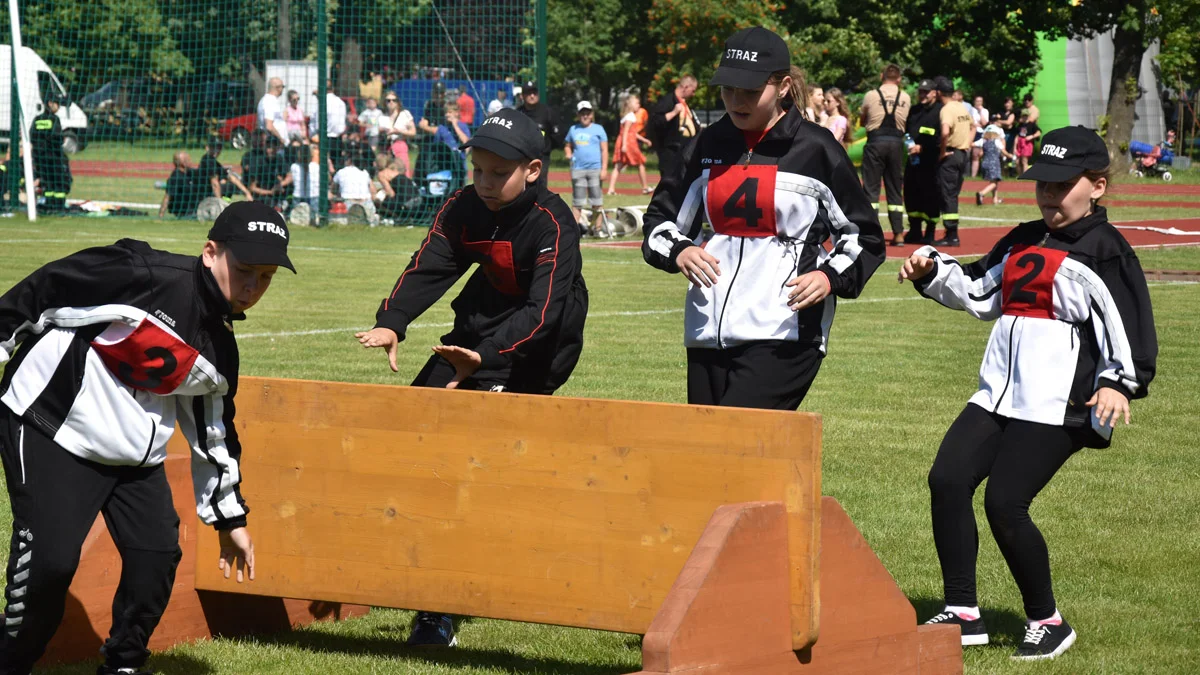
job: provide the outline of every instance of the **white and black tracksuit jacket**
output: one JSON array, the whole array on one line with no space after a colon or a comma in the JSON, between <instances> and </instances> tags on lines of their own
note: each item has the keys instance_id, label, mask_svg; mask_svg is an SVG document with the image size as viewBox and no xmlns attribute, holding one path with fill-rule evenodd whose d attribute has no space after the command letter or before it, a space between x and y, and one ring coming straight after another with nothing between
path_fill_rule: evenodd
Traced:
<instances>
[{"instance_id":1,"label":"white and black tracksuit jacket","mask_svg":"<svg viewBox=\"0 0 1200 675\"><path fill-rule=\"evenodd\" d=\"M996 320L979 372L980 389L969 401L997 415L1038 423L1071 427L1090 427L1094 432L1089 447L1108 447L1113 428L1100 426L1086 403L1100 386L1113 388L1132 400L1144 396L1155 372L1157 342L1148 290L1138 259L1128 243L1108 221L1105 209L1098 206L1093 214L1062 229L1052 231L1040 220L1021 224L1005 236L985 257L967 266L927 245L916 253L935 259L935 271L914 283L920 293L952 309L961 309L982 320Z\"/></svg>"},{"instance_id":2,"label":"white and black tracksuit jacket","mask_svg":"<svg viewBox=\"0 0 1200 675\"><path fill-rule=\"evenodd\" d=\"M126 239L109 246L87 249L44 266L0 297L0 364L10 360L0 383L0 401L27 424L36 427L69 452L85 460L112 466L154 466L165 461L167 443L178 423L193 450L192 472L199 519L222 530L245 525L247 510L239 492L241 450L233 422L239 360L231 321L237 319L202 259L154 250L144 242Z\"/></svg>"},{"instance_id":3,"label":"white and black tracksuit jacket","mask_svg":"<svg viewBox=\"0 0 1200 675\"><path fill-rule=\"evenodd\" d=\"M825 353L838 297L855 298L885 257L881 227L844 149L827 130L807 121L792 107L751 150L744 134L726 116L704 131L685 153L686 169L683 176L665 176L654 195L645 217L643 253L647 263L671 273L680 272L675 259L687 247L701 244L720 261L722 273L714 287L690 286L685 311L685 346L721 349L755 341L779 340L809 343ZM826 301L796 313L788 308L788 279L817 269L827 274L833 291ZM715 234L703 244L702 221L710 222ZM832 239L832 251L823 246Z\"/></svg>"}]
</instances>

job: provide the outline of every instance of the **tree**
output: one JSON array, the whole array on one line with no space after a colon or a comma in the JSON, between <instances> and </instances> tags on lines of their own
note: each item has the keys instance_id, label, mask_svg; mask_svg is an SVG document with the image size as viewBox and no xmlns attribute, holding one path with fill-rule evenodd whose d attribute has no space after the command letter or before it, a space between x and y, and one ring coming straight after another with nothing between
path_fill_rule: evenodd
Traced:
<instances>
[{"instance_id":1,"label":"tree","mask_svg":"<svg viewBox=\"0 0 1200 675\"><path fill-rule=\"evenodd\" d=\"M547 10L547 82L567 100L590 99L602 110L610 109L615 94L634 85L644 71L644 65L635 58L630 49L633 43L630 33L638 30L639 17L625 6L634 4L620 0L596 0L588 3L551 2Z\"/></svg>"},{"instance_id":2,"label":"tree","mask_svg":"<svg viewBox=\"0 0 1200 675\"><path fill-rule=\"evenodd\" d=\"M1031 0L1019 0L1013 3L1021 13L1022 23L1032 29L1042 31L1050 38L1086 39L1112 31L1113 55L1109 98L1106 111L1107 122L1106 141L1114 168L1120 172L1128 166L1128 147L1134 123L1136 102L1142 93L1140 78L1141 63L1147 47L1163 33L1163 20L1154 0L1072 0L1067 3L1049 5Z\"/></svg>"}]
</instances>

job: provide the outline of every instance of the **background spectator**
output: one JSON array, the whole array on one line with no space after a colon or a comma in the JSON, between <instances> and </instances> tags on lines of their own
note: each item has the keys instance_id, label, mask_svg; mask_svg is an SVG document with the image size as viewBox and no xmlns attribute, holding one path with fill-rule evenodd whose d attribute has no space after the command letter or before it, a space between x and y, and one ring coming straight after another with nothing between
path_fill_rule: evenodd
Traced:
<instances>
[{"instance_id":1,"label":"background spectator","mask_svg":"<svg viewBox=\"0 0 1200 675\"><path fill-rule=\"evenodd\" d=\"M602 185L608 160L608 137L602 126L594 123L594 111L591 103L585 100L577 103L578 124L572 126L567 132L564 151L571 164L571 177L573 189L573 209L577 222L584 226L581 209L590 205L595 215L594 234L605 237L607 233L603 225L603 196Z\"/></svg>"},{"instance_id":2,"label":"background spectator","mask_svg":"<svg viewBox=\"0 0 1200 675\"><path fill-rule=\"evenodd\" d=\"M417 132L412 113L405 109L397 94L389 91L384 98L386 111L378 120L379 124L380 136L383 140L387 151L390 155L398 160L403 167L405 176L412 178L413 170L409 149L409 142L416 137Z\"/></svg>"},{"instance_id":3,"label":"background spectator","mask_svg":"<svg viewBox=\"0 0 1200 675\"><path fill-rule=\"evenodd\" d=\"M841 90L833 87L824 92L825 111L827 116L822 125L832 133L835 139L839 141L843 146L848 148L852 140L849 119L849 110Z\"/></svg>"},{"instance_id":4,"label":"background spectator","mask_svg":"<svg viewBox=\"0 0 1200 675\"><path fill-rule=\"evenodd\" d=\"M365 101L363 111L359 113L358 120L364 139L373 152L378 148L380 135L380 120L384 112L379 109L377 99L373 97L368 97Z\"/></svg>"},{"instance_id":5,"label":"background spectator","mask_svg":"<svg viewBox=\"0 0 1200 675\"><path fill-rule=\"evenodd\" d=\"M359 83L359 98L364 99L373 98L377 101L383 97L384 80L381 74L373 70L368 72L367 79Z\"/></svg>"},{"instance_id":6,"label":"background spectator","mask_svg":"<svg viewBox=\"0 0 1200 675\"><path fill-rule=\"evenodd\" d=\"M296 203L307 203L314 214L318 212L319 205L321 169L319 146L306 145L301 147L295 162L290 165L291 182L293 190L293 208Z\"/></svg>"},{"instance_id":7,"label":"background spectator","mask_svg":"<svg viewBox=\"0 0 1200 675\"><path fill-rule=\"evenodd\" d=\"M1028 114L1028 122L1037 123L1040 117L1040 112L1034 102L1034 97L1032 93L1027 93L1023 98L1023 111Z\"/></svg>"},{"instance_id":8,"label":"background spectator","mask_svg":"<svg viewBox=\"0 0 1200 675\"><path fill-rule=\"evenodd\" d=\"M607 194L615 195L618 176L622 168L628 166L637 168L642 187L642 194L650 194L652 190L648 183L644 157L639 143L653 144L642 133L648 114L641 106L638 95L628 95L623 106L623 115L620 121L620 130L614 149L614 164Z\"/></svg>"},{"instance_id":9,"label":"background spectator","mask_svg":"<svg viewBox=\"0 0 1200 675\"><path fill-rule=\"evenodd\" d=\"M457 98L456 102L460 121L468 126L468 132L475 124L476 105L474 100L464 88Z\"/></svg>"},{"instance_id":10,"label":"background spectator","mask_svg":"<svg viewBox=\"0 0 1200 675\"><path fill-rule=\"evenodd\" d=\"M976 143L972 151L972 159L970 177L978 176L983 149L983 146L977 142L982 139L985 127L990 126L990 119L988 111L984 106L984 100L982 96L976 95L973 99L973 104L969 110L976 129L975 139Z\"/></svg>"},{"instance_id":11,"label":"background spectator","mask_svg":"<svg viewBox=\"0 0 1200 675\"><path fill-rule=\"evenodd\" d=\"M287 105L284 111L284 115L286 127L286 137L288 141L300 140L304 143L308 143L307 126L307 116L300 104L300 97L297 91L290 89L287 93Z\"/></svg>"},{"instance_id":12,"label":"background spectator","mask_svg":"<svg viewBox=\"0 0 1200 675\"><path fill-rule=\"evenodd\" d=\"M1028 169L1030 160L1034 153L1035 142L1041 135L1041 131L1036 122L1031 120L1028 111L1022 110L1019 122L1016 129L1015 152L1017 165L1016 169L1018 176Z\"/></svg>"},{"instance_id":13,"label":"background spectator","mask_svg":"<svg viewBox=\"0 0 1200 675\"><path fill-rule=\"evenodd\" d=\"M809 105L805 108L804 117L810 121L824 126L826 120L828 116L825 110L825 98L823 88L817 85L807 84L808 94L808 101Z\"/></svg>"},{"instance_id":14,"label":"background spectator","mask_svg":"<svg viewBox=\"0 0 1200 675\"><path fill-rule=\"evenodd\" d=\"M512 104L505 90L497 90L495 97L487 106L487 115L490 116L504 108L513 108Z\"/></svg>"},{"instance_id":15,"label":"background spectator","mask_svg":"<svg viewBox=\"0 0 1200 675\"><path fill-rule=\"evenodd\" d=\"M1012 97L1005 97L1003 109L996 117L995 122L1004 132L1006 141L1006 148L1011 153L1013 149L1017 120L1014 108L1014 101Z\"/></svg>"},{"instance_id":16,"label":"background spectator","mask_svg":"<svg viewBox=\"0 0 1200 675\"><path fill-rule=\"evenodd\" d=\"M201 190L204 186L198 183L196 173L188 153L181 151L174 154L173 159L174 168L166 183L164 196L158 214L161 219L169 213L178 218L195 217L196 208L203 195Z\"/></svg>"},{"instance_id":17,"label":"background spectator","mask_svg":"<svg viewBox=\"0 0 1200 675\"><path fill-rule=\"evenodd\" d=\"M290 187L292 179L288 163L283 155L281 145L275 137L269 136L264 140L263 155L254 161L249 167L248 187L254 199L274 207L278 206L281 201L286 201L287 188Z\"/></svg>"},{"instance_id":18,"label":"background spectator","mask_svg":"<svg viewBox=\"0 0 1200 675\"><path fill-rule=\"evenodd\" d=\"M650 110L650 137L658 155L660 174L664 176L671 176L683 171L681 157L683 145L698 134L698 124L687 102L695 93L699 82L691 75L683 75L674 89L661 98Z\"/></svg>"},{"instance_id":19,"label":"background spectator","mask_svg":"<svg viewBox=\"0 0 1200 675\"><path fill-rule=\"evenodd\" d=\"M342 153L342 137L347 129L347 107L345 102L335 93L333 80L330 80L327 85L326 104L326 121L327 153L332 157L340 157ZM310 116L309 133L314 136L320 133L318 127L319 115ZM313 95L318 96L318 92L314 90Z\"/></svg>"},{"instance_id":20,"label":"background spectator","mask_svg":"<svg viewBox=\"0 0 1200 675\"><path fill-rule=\"evenodd\" d=\"M201 194L203 198L210 195L217 198L227 197L233 194L234 189L240 191L247 200L252 200L253 196L242 180L235 174L229 172L218 160L223 148L223 144L219 137L214 136L207 142L205 154L202 158L193 178L201 185ZM260 148L262 138L266 137L266 130L259 130ZM246 176L245 170L242 175Z\"/></svg>"},{"instance_id":21,"label":"background spectator","mask_svg":"<svg viewBox=\"0 0 1200 675\"><path fill-rule=\"evenodd\" d=\"M545 140L542 158L543 168L537 181L537 186L546 187L550 170L550 155L552 148L561 144L560 132L556 115L550 107L541 102L537 84L533 81L528 81L522 89L521 95L524 102L519 110L532 119L537 124Z\"/></svg>"},{"instance_id":22,"label":"background spectator","mask_svg":"<svg viewBox=\"0 0 1200 675\"><path fill-rule=\"evenodd\" d=\"M988 185L981 191L976 194L976 204L982 207L984 198L991 192L994 205L1002 203L998 189L999 183L1002 179L1002 172L1001 157L1012 157L1005 147L1003 131L998 125L990 125L985 128L982 138L974 143L982 152L981 166L983 179L988 181Z\"/></svg>"},{"instance_id":23,"label":"background spectator","mask_svg":"<svg viewBox=\"0 0 1200 675\"><path fill-rule=\"evenodd\" d=\"M345 202L347 206L360 205L365 209L369 225L373 225L378 222L378 218L371 192L371 178L368 172L356 164L354 157L346 156L342 166L332 178L332 187L336 194Z\"/></svg>"},{"instance_id":24,"label":"background spectator","mask_svg":"<svg viewBox=\"0 0 1200 675\"><path fill-rule=\"evenodd\" d=\"M259 101L256 109L257 119L257 128L265 130L286 144L288 140L281 96L284 91L284 84L280 78L272 77L268 82L267 91Z\"/></svg>"}]
</instances>

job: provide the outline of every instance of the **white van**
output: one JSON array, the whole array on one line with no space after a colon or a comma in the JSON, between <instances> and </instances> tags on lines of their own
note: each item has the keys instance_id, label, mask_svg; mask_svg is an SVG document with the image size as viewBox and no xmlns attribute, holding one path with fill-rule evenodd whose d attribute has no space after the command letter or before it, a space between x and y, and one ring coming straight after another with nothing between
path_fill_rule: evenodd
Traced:
<instances>
[{"instance_id":1,"label":"white van","mask_svg":"<svg viewBox=\"0 0 1200 675\"><path fill-rule=\"evenodd\" d=\"M22 88L20 96L25 127L29 127L35 117L45 110L44 99L50 95L56 95L69 99L63 86L41 57L29 47L22 47L19 60L22 66ZM67 105L61 106L57 114L64 132L64 150L68 153L73 153L83 148L86 141L87 117L73 100ZM0 45L0 137L7 139L10 135L11 62L12 48L7 45Z\"/></svg>"}]
</instances>

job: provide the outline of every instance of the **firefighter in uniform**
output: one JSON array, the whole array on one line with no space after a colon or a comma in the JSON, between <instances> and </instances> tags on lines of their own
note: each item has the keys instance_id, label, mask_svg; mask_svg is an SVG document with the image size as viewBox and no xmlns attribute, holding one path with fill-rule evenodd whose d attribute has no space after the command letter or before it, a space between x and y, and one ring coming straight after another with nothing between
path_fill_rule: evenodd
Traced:
<instances>
[{"instance_id":1,"label":"firefighter in uniform","mask_svg":"<svg viewBox=\"0 0 1200 675\"><path fill-rule=\"evenodd\" d=\"M886 189L888 218L891 226L893 246L903 246L904 225L903 220L904 209L901 196L901 181L905 153L903 138L911 103L909 95L900 88L901 78L900 67L890 63L881 75L882 85L865 95L859 117L868 133L862 161L862 181L872 208L878 210L881 177Z\"/></svg>"},{"instance_id":2,"label":"firefighter in uniform","mask_svg":"<svg viewBox=\"0 0 1200 675\"><path fill-rule=\"evenodd\" d=\"M936 246L959 246L958 227L959 223L958 202L965 175L968 168L970 151L974 136L974 126L967 106L960 101L953 98L954 87L950 80L942 75L934 79L942 106L940 113L940 128L942 137L939 154L937 178L942 195L942 211L945 229L945 238L935 241Z\"/></svg>"},{"instance_id":3,"label":"firefighter in uniform","mask_svg":"<svg viewBox=\"0 0 1200 675\"><path fill-rule=\"evenodd\" d=\"M940 117L941 105L934 82L928 78L918 84L918 103L911 108L906 123L906 136L910 142L903 180L904 204L908 216L909 231L904 237L904 243L932 243L941 213L942 198L937 182L937 170L941 141Z\"/></svg>"},{"instance_id":4,"label":"firefighter in uniform","mask_svg":"<svg viewBox=\"0 0 1200 675\"><path fill-rule=\"evenodd\" d=\"M63 148L64 134L57 114L62 102L56 97L51 97L46 101L45 110L34 119L31 126L30 135L33 153L34 176L42 192L45 211L64 211L66 206L66 198L71 189L72 181L68 160Z\"/></svg>"}]
</instances>

